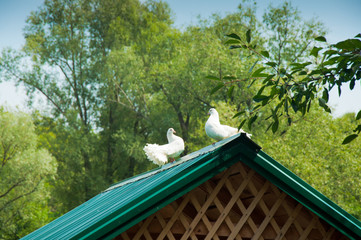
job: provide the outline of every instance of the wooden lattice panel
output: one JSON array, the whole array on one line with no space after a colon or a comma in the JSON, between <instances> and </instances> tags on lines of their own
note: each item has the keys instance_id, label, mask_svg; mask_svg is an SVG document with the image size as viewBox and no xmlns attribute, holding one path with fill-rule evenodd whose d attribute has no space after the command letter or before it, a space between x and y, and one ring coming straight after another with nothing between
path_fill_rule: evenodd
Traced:
<instances>
[{"instance_id":1,"label":"wooden lattice panel","mask_svg":"<svg viewBox=\"0 0 361 240\"><path fill-rule=\"evenodd\" d=\"M206 182L139 223L114 239L134 240L142 239L172 240L177 239L185 240L208 239L285 239L289 240L300 239L348 239L346 237L271 183L242 163L237 163Z\"/></svg>"}]
</instances>

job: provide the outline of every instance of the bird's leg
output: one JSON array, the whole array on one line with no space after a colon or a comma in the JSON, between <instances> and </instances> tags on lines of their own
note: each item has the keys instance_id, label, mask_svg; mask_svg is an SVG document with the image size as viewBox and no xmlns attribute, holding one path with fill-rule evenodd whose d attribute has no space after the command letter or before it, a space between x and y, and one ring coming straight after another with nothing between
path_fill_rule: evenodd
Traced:
<instances>
[{"instance_id":1,"label":"bird's leg","mask_svg":"<svg viewBox=\"0 0 361 240\"><path fill-rule=\"evenodd\" d=\"M170 162L174 162L176 160L174 158L170 158Z\"/></svg>"}]
</instances>

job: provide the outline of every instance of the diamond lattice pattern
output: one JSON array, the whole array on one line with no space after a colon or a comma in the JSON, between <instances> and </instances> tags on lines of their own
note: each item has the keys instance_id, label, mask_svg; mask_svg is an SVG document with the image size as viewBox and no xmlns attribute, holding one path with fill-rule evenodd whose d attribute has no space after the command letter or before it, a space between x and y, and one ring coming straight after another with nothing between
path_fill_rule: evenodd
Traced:
<instances>
[{"instance_id":1,"label":"diamond lattice pattern","mask_svg":"<svg viewBox=\"0 0 361 240\"><path fill-rule=\"evenodd\" d=\"M139 223L120 235L116 239L132 240L143 239L173 240L178 239L185 240L208 239L283 239L287 240L302 239L348 239L313 213L251 169L242 163L239 162L178 199Z\"/></svg>"}]
</instances>

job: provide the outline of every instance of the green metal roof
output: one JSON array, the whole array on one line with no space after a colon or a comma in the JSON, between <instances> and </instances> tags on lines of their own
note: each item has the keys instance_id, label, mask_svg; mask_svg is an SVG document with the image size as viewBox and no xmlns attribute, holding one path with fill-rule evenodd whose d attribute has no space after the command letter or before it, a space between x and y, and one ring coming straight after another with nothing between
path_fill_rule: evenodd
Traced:
<instances>
[{"instance_id":1,"label":"green metal roof","mask_svg":"<svg viewBox=\"0 0 361 240\"><path fill-rule=\"evenodd\" d=\"M312 187L262 151L259 146L243 134L239 134L190 154L173 163L169 163L161 167L126 180L112 186L103 192L43 227L24 237L23 239L111 239L123 232L160 209L232 165L238 161L243 162L312 211L324 220L351 239L361 239L361 223L353 217Z\"/></svg>"}]
</instances>

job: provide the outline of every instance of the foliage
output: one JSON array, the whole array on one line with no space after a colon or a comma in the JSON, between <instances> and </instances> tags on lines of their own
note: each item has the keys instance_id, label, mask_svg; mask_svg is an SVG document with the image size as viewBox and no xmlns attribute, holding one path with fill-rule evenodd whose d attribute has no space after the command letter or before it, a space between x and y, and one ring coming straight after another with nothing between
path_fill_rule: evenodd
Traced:
<instances>
[{"instance_id":1,"label":"foliage","mask_svg":"<svg viewBox=\"0 0 361 240\"><path fill-rule=\"evenodd\" d=\"M1 107L0 112L0 153L1 157L0 176L0 239L16 239L38 228L51 219L51 215L48 215L49 208L47 204L50 196L50 192L49 183L55 175L56 167L55 159L51 156L47 150L37 147L37 137L35 133L35 128L30 117L20 112L8 112Z\"/></svg>"},{"instance_id":2,"label":"foliage","mask_svg":"<svg viewBox=\"0 0 361 240\"><path fill-rule=\"evenodd\" d=\"M348 130L354 123L354 117L350 113L336 120L331 117L319 107L311 107L309 113L300 121L293 123L290 127L282 126L283 134L268 134L263 131L256 137L258 143L262 146L264 151L289 169L355 217L361 219L361 189L359 172L361 166L359 157L361 153L359 147L360 143L360 139L358 139L348 145L340 145L344 132Z\"/></svg>"},{"instance_id":3,"label":"foliage","mask_svg":"<svg viewBox=\"0 0 361 240\"><path fill-rule=\"evenodd\" d=\"M349 83L351 91L354 87L356 82L360 80L361 74L361 45L360 34L353 39L349 39L329 46L325 46L326 39L321 36L314 38L316 41L309 41L316 35L310 30L304 29L300 29L296 31L291 31L291 27L288 21L284 22L288 18L287 3L283 7L283 13L278 10L272 11L274 15L266 15L267 24L274 28L278 26L274 39L274 43L278 39L278 49L274 44L269 47L269 51L260 49L256 49L251 41L251 30L248 30L244 38L234 33L227 35L230 38L224 43L233 45L229 48L234 49L242 48L248 49L251 54L255 54L262 61L262 65L254 70L253 66L250 70L251 74L247 79L253 83L260 82L259 89L257 93L253 96L253 100L258 104L252 109L254 115L247 120L250 127L257 118L264 107L271 107L272 111L271 115L265 117L273 119L269 126L273 132L277 131L281 117L291 124L293 120L290 116L290 111L304 115L309 112L311 104L315 102L327 112L331 113L331 110L327 104L329 97L329 91L336 86L338 87L339 95L341 95L341 85ZM300 50L297 54L293 51L298 48L294 46L300 42L287 38L289 32L295 32L303 36L308 36L307 40L301 41L304 45L298 46ZM361 131L361 124L357 124L353 134L347 136L342 143L347 144L358 136ZM322 43L321 46L315 46L306 52L307 47L312 44L315 45L317 41ZM292 51L284 53L287 42ZM356 116L356 120L361 119L361 110ZM229 84L227 83L220 84L218 89ZM290 59L286 56L297 56L293 59ZM314 30L311 24L309 28ZM303 54L304 58L300 58Z\"/></svg>"},{"instance_id":4,"label":"foliage","mask_svg":"<svg viewBox=\"0 0 361 240\"><path fill-rule=\"evenodd\" d=\"M361 74L361 40L356 38L361 38L360 34L354 39L349 39L330 46L327 51L321 47L314 47L309 54L317 59L320 50L325 50L322 59L320 63L304 62L299 63L295 62L291 64L289 69L282 68L279 63L268 61L270 57L269 52L265 51L258 52L249 45L242 45L246 48L250 49L265 60L264 67L259 68L252 73L250 79L256 80L259 78L263 80L261 87L257 93L252 99L260 105L257 106L258 112L261 107L268 105L272 102L276 102L277 105L273 108L272 115L273 121L270 126L273 132L277 131L279 123L279 117L285 116L291 125L292 120L289 114L289 109L292 109L295 113L300 112L304 115L309 111L311 105L315 100L327 112L332 113L327 104L329 97L329 91L337 85L339 92L341 96L341 84L350 83L350 90L354 88L355 82L360 80ZM354 131L355 133L348 136L341 143L346 144L356 138L361 131L361 124L358 124ZM234 33L228 36L242 43L240 37ZM315 41L326 41L324 37L317 37ZM361 119L361 110L356 116L356 120ZM237 45L232 47L234 48L241 46ZM252 117L249 121L252 123ZM310 65L310 69L306 68Z\"/></svg>"}]
</instances>

